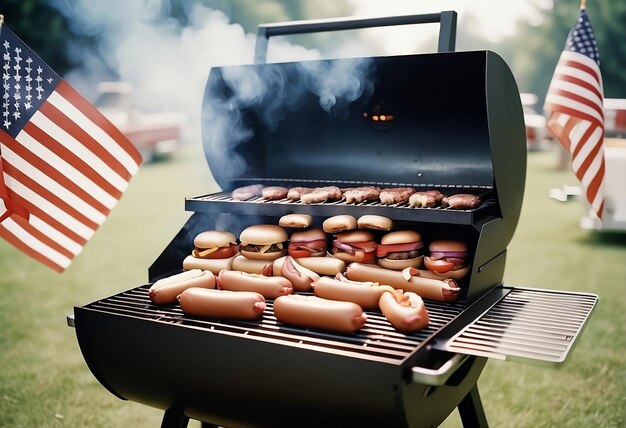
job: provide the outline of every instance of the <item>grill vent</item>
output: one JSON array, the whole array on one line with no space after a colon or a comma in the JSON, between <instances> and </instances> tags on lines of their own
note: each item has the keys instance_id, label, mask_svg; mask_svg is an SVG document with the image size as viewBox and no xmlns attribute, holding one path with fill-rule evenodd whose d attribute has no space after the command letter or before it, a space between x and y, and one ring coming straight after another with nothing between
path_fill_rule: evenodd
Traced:
<instances>
[{"instance_id":1,"label":"grill vent","mask_svg":"<svg viewBox=\"0 0 626 428\"><path fill-rule=\"evenodd\" d=\"M279 323L273 313L273 302L268 300L264 314L260 320L250 321L204 319L185 316L178 305L158 306L151 303L148 296L149 284L88 304L86 308L119 316L137 318L148 321L172 324L176 327L202 329L210 333L233 335L248 339L267 341L305 348L323 352L338 353L353 357L395 363L400 363L465 309L466 305L463 299L451 304L431 301L425 301L430 317L430 324L427 329L411 334L398 333L378 311L367 311L368 319L364 327L354 334L340 334L318 330L300 328Z\"/></svg>"}]
</instances>

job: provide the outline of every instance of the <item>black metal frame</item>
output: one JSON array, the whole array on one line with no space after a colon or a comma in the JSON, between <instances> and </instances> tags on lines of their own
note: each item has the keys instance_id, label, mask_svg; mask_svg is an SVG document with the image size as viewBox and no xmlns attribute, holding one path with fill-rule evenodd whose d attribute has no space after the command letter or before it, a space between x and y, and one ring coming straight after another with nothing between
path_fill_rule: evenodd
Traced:
<instances>
[{"instance_id":1,"label":"black metal frame","mask_svg":"<svg viewBox=\"0 0 626 428\"><path fill-rule=\"evenodd\" d=\"M263 24L258 26L254 60L255 64L261 64L266 62L268 46L270 37L318 32L341 31L377 27L432 23L440 22L440 27L438 43L438 52L453 52L455 48L457 13L453 11L443 11L439 13L368 18L359 18L349 19L345 18L318 20L297 21L282 23Z\"/></svg>"}]
</instances>

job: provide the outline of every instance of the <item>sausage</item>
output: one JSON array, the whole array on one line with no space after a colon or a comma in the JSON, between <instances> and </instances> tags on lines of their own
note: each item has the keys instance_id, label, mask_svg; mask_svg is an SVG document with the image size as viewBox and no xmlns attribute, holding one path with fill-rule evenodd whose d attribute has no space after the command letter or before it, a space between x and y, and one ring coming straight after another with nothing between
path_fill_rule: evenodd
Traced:
<instances>
[{"instance_id":1,"label":"sausage","mask_svg":"<svg viewBox=\"0 0 626 428\"><path fill-rule=\"evenodd\" d=\"M232 291L251 291L259 293L269 299L274 299L280 296L293 293L293 287L290 281L284 277L276 276L266 276L259 274L255 274L238 271L221 270L217 278L217 284L220 289Z\"/></svg>"},{"instance_id":2,"label":"sausage","mask_svg":"<svg viewBox=\"0 0 626 428\"><path fill-rule=\"evenodd\" d=\"M482 201L480 197L476 195L470 194L457 194L447 197L443 198L441 205L443 208L448 207L451 209L475 209L481 206Z\"/></svg>"},{"instance_id":3,"label":"sausage","mask_svg":"<svg viewBox=\"0 0 626 428\"><path fill-rule=\"evenodd\" d=\"M241 187L234 189L231 195L233 199L244 201L260 195L262 190L264 186L259 184L251 185Z\"/></svg>"},{"instance_id":4,"label":"sausage","mask_svg":"<svg viewBox=\"0 0 626 428\"><path fill-rule=\"evenodd\" d=\"M417 294L410 292L402 292L402 290L395 290L392 292L386 292L381 295L379 301L379 308L383 314L396 330L406 333L418 331L427 327L429 323L429 316L423 301Z\"/></svg>"},{"instance_id":5,"label":"sausage","mask_svg":"<svg viewBox=\"0 0 626 428\"><path fill-rule=\"evenodd\" d=\"M284 187L276 186L264 187L261 192L263 199L268 200L278 200L285 199L288 193L288 189Z\"/></svg>"},{"instance_id":6,"label":"sausage","mask_svg":"<svg viewBox=\"0 0 626 428\"><path fill-rule=\"evenodd\" d=\"M297 326L310 328L314 328L339 332L350 333L354 332L362 327L365 323L367 317L360 306L352 302L329 300L314 296L295 295L291 295L278 297L274 302L273 310L276 317L280 322Z\"/></svg>"},{"instance_id":7,"label":"sausage","mask_svg":"<svg viewBox=\"0 0 626 428\"><path fill-rule=\"evenodd\" d=\"M358 263L350 263L347 269L346 275L349 279L357 281L375 281L383 284L392 286L394 288L415 293L423 298L440 301L452 301L458 298L461 290L454 279L439 279L426 278L416 275L405 279L406 271L397 271L384 268L375 265ZM414 273L419 274L419 270L413 268Z\"/></svg>"},{"instance_id":8,"label":"sausage","mask_svg":"<svg viewBox=\"0 0 626 428\"><path fill-rule=\"evenodd\" d=\"M345 271L346 263L342 260L328 254L326 257L313 257L295 258L294 260L300 265L320 275L332 275L332 276ZM280 258L275 260L273 264L273 274L277 276L281 275L282 266L284 263L285 257Z\"/></svg>"},{"instance_id":9,"label":"sausage","mask_svg":"<svg viewBox=\"0 0 626 428\"><path fill-rule=\"evenodd\" d=\"M336 278L322 277L313 283L314 293L316 296L328 299L353 302L365 309L377 309L379 306L379 300L382 294L388 291L395 290L389 286L382 286L375 282L360 282L348 280L341 274L337 274Z\"/></svg>"},{"instance_id":10,"label":"sausage","mask_svg":"<svg viewBox=\"0 0 626 428\"><path fill-rule=\"evenodd\" d=\"M409 187L403 187L399 188L385 188L381 190L379 197L381 203L386 205L393 204L398 204L405 203L409 200L410 196L416 192L415 188Z\"/></svg>"},{"instance_id":11,"label":"sausage","mask_svg":"<svg viewBox=\"0 0 626 428\"><path fill-rule=\"evenodd\" d=\"M157 281L151 286L148 292L150 300L155 304L164 305L175 303L177 296L185 290L192 287L211 288L215 288L216 283L215 276L212 272L198 269L194 269L164 278Z\"/></svg>"},{"instance_id":12,"label":"sausage","mask_svg":"<svg viewBox=\"0 0 626 428\"><path fill-rule=\"evenodd\" d=\"M260 317L266 307L265 299L261 294L254 292L235 292L220 290L196 288L194 287L186 290L177 297L182 310L186 315L204 317L238 319L255 319Z\"/></svg>"},{"instance_id":13,"label":"sausage","mask_svg":"<svg viewBox=\"0 0 626 428\"><path fill-rule=\"evenodd\" d=\"M265 260L249 259L242 255L238 255L233 259L230 270L241 271L249 273L258 274L267 274L266 276L272 276L272 268L274 261L272 260Z\"/></svg>"},{"instance_id":14,"label":"sausage","mask_svg":"<svg viewBox=\"0 0 626 428\"><path fill-rule=\"evenodd\" d=\"M303 267L299 264L290 256L286 256L281 268L281 275L290 281L295 291L310 291L312 287L313 282L320 279L320 276L311 270Z\"/></svg>"}]
</instances>

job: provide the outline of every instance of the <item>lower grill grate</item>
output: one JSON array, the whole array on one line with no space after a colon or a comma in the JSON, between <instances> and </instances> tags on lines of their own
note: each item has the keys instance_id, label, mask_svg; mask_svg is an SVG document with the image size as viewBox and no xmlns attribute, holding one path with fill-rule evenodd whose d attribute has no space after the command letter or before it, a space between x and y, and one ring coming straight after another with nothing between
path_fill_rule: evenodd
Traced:
<instances>
[{"instance_id":1,"label":"lower grill grate","mask_svg":"<svg viewBox=\"0 0 626 428\"><path fill-rule=\"evenodd\" d=\"M417 333L405 334L397 332L379 311L367 311L368 320L363 328L353 334L343 334L311 329L307 329L286 325L277 321L273 313L273 300L267 300L265 311L260 319L252 321L205 319L185 316L178 305L158 306L151 303L148 296L149 284L138 287L89 304L84 308L126 317L130 317L155 322L172 324L181 328L203 329L210 333L233 335L255 340L267 341L345 355L357 358L370 359L392 363L400 363L437 332L460 314L467 307L464 300L448 303L425 301L430 317L429 327Z\"/></svg>"},{"instance_id":2,"label":"lower grill grate","mask_svg":"<svg viewBox=\"0 0 626 428\"><path fill-rule=\"evenodd\" d=\"M452 338L445 346L447 351L504 359L519 359L552 363L561 363L565 360L597 302L597 296L589 294L519 288L515 287L499 302Z\"/></svg>"}]
</instances>

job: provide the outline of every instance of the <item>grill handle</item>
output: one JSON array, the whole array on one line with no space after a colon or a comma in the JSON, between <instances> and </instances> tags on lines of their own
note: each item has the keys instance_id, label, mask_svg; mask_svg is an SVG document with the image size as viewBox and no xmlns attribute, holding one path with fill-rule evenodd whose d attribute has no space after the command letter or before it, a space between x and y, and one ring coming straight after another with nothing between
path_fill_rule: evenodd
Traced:
<instances>
[{"instance_id":1,"label":"grill handle","mask_svg":"<svg viewBox=\"0 0 626 428\"><path fill-rule=\"evenodd\" d=\"M443 386L448 380L467 360L471 356L463 354L453 354L448 360L437 369L433 369L416 366L412 367L412 378L413 382L425 385L434 386Z\"/></svg>"},{"instance_id":2,"label":"grill handle","mask_svg":"<svg viewBox=\"0 0 626 428\"><path fill-rule=\"evenodd\" d=\"M319 32L360 29L365 28L413 24L440 23L440 27L438 43L438 52L453 52L455 48L457 12L453 11L443 11L439 13L368 18L338 18L318 20L307 20L286 22L282 23L262 24L258 26L254 60L255 64L266 63L269 38L273 36Z\"/></svg>"}]
</instances>

